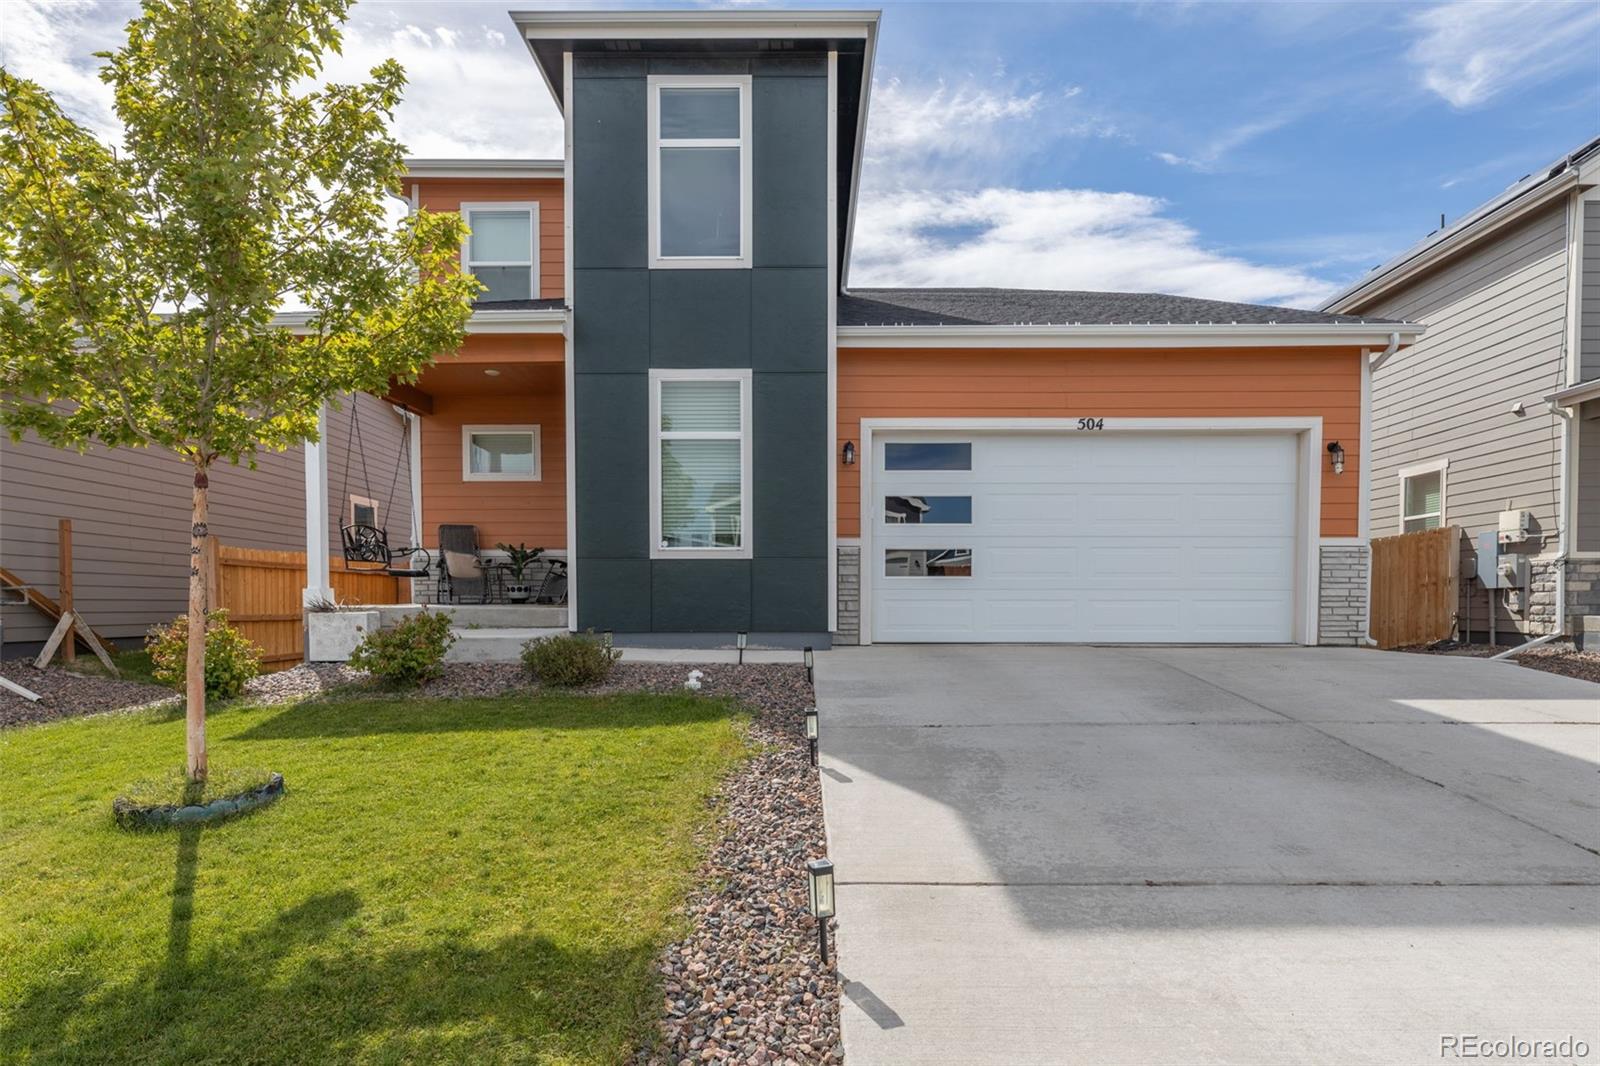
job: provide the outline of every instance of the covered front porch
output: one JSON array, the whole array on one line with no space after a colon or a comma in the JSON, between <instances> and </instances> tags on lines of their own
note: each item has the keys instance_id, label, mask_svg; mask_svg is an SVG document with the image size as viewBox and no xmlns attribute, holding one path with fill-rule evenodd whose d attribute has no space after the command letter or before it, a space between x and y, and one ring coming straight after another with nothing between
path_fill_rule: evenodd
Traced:
<instances>
[{"instance_id":1,"label":"covered front porch","mask_svg":"<svg viewBox=\"0 0 1600 1066\"><path fill-rule=\"evenodd\" d=\"M399 455L369 455L366 460L409 480L410 514L389 512L382 523L353 496L342 514L330 515L326 444L308 446L306 457L308 578L304 601L310 606L334 599L327 577L331 551L348 565L384 568L409 575L411 603L383 609L385 625L422 606L451 607L463 631L476 635L491 630L565 630L567 626L567 438L564 359L565 340L558 327L538 332L472 332L457 355L440 359L411 384L393 383L383 398L402 410L408 429Z\"/></svg>"}]
</instances>

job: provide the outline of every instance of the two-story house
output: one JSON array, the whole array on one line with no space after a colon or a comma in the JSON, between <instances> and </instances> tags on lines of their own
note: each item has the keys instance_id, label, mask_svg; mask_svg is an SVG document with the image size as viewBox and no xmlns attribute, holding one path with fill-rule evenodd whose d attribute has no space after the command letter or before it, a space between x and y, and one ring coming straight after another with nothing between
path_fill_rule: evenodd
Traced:
<instances>
[{"instance_id":1,"label":"two-story house","mask_svg":"<svg viewBox=\"0 0 1600 1066\"><path fill-rule=\"evenodd\" d=\"M1324 305L1329 312L1403 318L1427 324L1427 334L1412 349L1375 367L1372 385L1373 447L1368 499L1375 536L1453 525L1464 531L1459 630L1477 640L1493 632L1512 641L1549 634L1582 635L1587 617L1592 639L1600 639L1600 410L1600 144L1599 138L1512 184L1506 191L1368 274ZM1495 543L1492 552L1479 550L1485 533ZM1507 574L1486 584L1480 571Z\"/></svg>"},{"instance_id":2,"label":"two-story house","mask_svg":"<svg viewBox=\"0 0 1600 1066\"><path fill-rule=\"evenodd\" d=\"M1413 342L1422 328L1402 321L1149 294L986 289L866 290L846 286L879 15L871 11L514 12L512 18L566 121L562 160L415 160L406 187L418 208L461 211L472 231L460 261L488 286L462 349L389 397L418 415L414 500L430 547L441 523L475 525L481 545L526 541L566 555L571 567L567 626L684 643L750 639L786 645L868 642L1358 642L1365 628L1369 360Z\"/></svg>"}]
</instances>

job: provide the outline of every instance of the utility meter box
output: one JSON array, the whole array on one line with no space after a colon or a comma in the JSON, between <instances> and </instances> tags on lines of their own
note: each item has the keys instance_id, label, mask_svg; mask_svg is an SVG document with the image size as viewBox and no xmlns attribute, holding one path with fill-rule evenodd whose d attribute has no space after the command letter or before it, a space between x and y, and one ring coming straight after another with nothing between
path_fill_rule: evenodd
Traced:
<instances>
[{"instance_id":1,"label":"utility meter box","mask_svg":"<svg viewBox=\"0 0 1600 1066\"><path fill-rule=\"evenodd\" d=\"M1526 589L1529 582L1529 564L1526 556L1518 554L1500 555L1498 568L1501 588L1518 589Z\"/></svg>"},{"instance_id":2,"label":"utility meter box","mask_svg":"<svg viewBox=\"0 0 1600 1066\"><path fill-rule=\"evenodd\" d=\"M1499 534L1493 530L1476 534L1476 576L1487 589L1497 589L1505 587L1502 583L1500 540Z\"/></svg>"},{"instance_id":3,"label":"utility meter box","mask_svg":"<svg viewBox=\"0 0 1600 1066\"><path fill-rule=\"evenodd\" d=\"M1498 526L1498 538L1501 544L1518 542L1528 539L1531 534L1532 524L1531 512L1524 510L1506 510L1499 513Z\"/></svg>"}]
</instances>

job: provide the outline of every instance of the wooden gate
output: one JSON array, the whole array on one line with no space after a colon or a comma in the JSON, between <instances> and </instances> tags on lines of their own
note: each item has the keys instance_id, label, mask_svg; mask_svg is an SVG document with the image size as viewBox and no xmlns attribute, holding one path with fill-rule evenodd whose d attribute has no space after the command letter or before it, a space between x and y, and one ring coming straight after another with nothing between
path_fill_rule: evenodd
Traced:
<instances>
[{"instance_id":1,"label":"wooden gate","mask_svg":"<svg viewBox=\"0 0 1600 1066\"><path fill-rule=\"evenodd\" d=\"M261 649L264 672L290 668L303 660L303 618L301 598L306 582L306 553L235 547L211 541L215 548L209 559L213 607L229 610L229 621ZM340 604L375 605L402 603L409 590L402 587L402 579L376 572L344 569L342 560L336 559L331 563L330 583Z\"/></svg>"},{"instance_id":2,"label":"wooden gate","mask_svg":"<svg viewBox=\"0 0 1600 1066\"><path fill-rule=\"evenodd\" d=\"M1438 529L1374 539L1371 543L1371 578L1369 612L1369 632L1378 645L1384 649L1425 644L1451 637L1457 624L1460 528L1449 526Z\"/></svg>"}]
</instances>

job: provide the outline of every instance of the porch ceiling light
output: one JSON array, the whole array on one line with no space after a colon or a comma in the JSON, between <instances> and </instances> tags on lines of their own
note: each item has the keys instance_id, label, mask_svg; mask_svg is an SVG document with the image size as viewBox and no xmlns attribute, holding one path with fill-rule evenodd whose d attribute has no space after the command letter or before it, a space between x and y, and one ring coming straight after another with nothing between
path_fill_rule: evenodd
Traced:
<instances>
[{"instance_id":1,"label":"porch ceiling light","mask_svg":"<svg viewBox=\"0 0 1600 1066\"><path fill-rule=\"evenodd\" d=\"M1345 451L1339 441L1332 441L1327 446L1333 471L1337 475L1343 475L1345 462Z\"/></svg>"},{"instance_id":2,"label":"porch ceiling light","mask_svg":"<svg viewBox=\"0 0 1600 1066\"><path fill-rule=\"evenodd\" d=\"M818 919L819 943L821 961L826 965L829 960L827 929L828 919L835 915L834 866L830 859L823 858L810 860L805 864L809 882L811 914Z\"/></svg>"}]
</instances>

